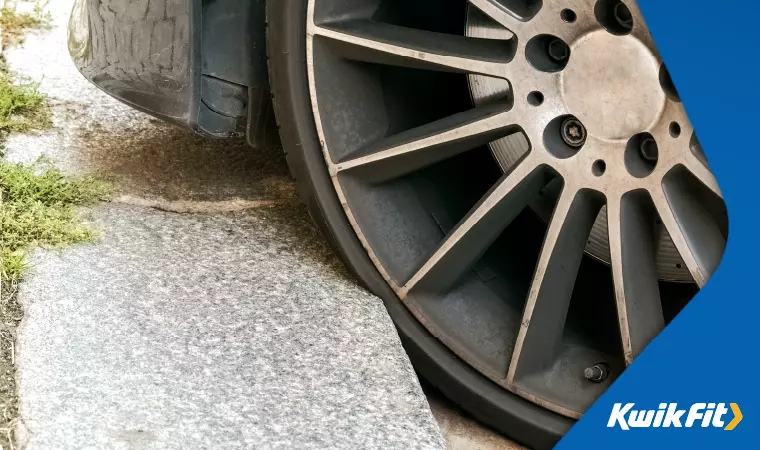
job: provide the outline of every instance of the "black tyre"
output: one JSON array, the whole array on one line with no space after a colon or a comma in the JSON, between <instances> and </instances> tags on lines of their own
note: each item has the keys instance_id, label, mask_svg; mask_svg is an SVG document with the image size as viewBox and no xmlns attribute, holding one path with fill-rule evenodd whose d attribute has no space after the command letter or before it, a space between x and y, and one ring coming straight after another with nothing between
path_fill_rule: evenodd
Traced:
<instances>
[{"instance_id":1,"label":"black tyre","mask_svg":"<svg viewBox=\"0 0 760 450\"><path fill-rule=\"evenodd\" d=\"M288 164L312 218L344 262L369 289L382 299L419 374L472 415L520 442L535 448L550 448L704 283L720 260L728 231L719 191L698 151L699 146L633 1L590 1L588 11L557 10L558 23L573 23L594 30L594 46L641 44L641 71L659 60L653 75L658 91L644 98L664 108L656 122L620 138L608 139L605 133L628 133L605 115L589 111L575 95L541 88L532 77L524 94L516 81L500 74L524 53L527 63L520 70L567 77L566 83L580 83L584 77L569 78L575 60L594 65L592 49L580 48L564 30L564 40L544 33L524 41L501 25L514 23L515 30L534 22L543 23L552 1L471 0L469 9L465 1L337 0L269 0L267 4L269 70L274 107ZM536 139L532 123L500 121L516 110L528 114L550 104L550 114ZM596 144L613 140L621 148L619 161ZM629 106L648 121L650 104ZM662 193L646 183L662 175ZM557 101L577 109L558 113ZM661 121L665 126L674 142L664 142ZM616 219L607 236L607 211ZM587 170L568 165L589 160ZM642 96L622 91L622 98Z\"/></svg>"}]
</instances>

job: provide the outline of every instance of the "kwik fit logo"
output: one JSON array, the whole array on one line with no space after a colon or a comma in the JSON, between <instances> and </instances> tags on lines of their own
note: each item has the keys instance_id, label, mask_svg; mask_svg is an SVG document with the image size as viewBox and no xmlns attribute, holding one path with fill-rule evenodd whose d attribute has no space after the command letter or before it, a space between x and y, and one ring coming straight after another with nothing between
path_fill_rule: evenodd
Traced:
<instances>
[{"instance_id":1,"label":"kwik fit logo","mask_svg":"<svg viewBox=\"0 0 760 450\"><path fill-rule=\"evenodd\" d=\"M730 403L730 410L725 403L694 403L686 409L680 409L678 403L660 403L657 410L641 410L634 409L636 403L614 403L607 425L610 428L619 427L626 431L632 428L688 428L697 427L706 428L710 427L723 429L728 431L732 430L741 422L743 417L738 404Z\"/></svg>"}]
</instances>

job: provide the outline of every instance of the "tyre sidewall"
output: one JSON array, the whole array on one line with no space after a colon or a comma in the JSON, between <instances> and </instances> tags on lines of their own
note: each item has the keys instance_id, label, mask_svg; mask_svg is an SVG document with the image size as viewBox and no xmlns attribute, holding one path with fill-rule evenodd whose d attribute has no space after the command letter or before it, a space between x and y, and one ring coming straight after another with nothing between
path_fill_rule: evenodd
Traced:
<instances>
[{"instance_id":1,"label":"tyre sidewall","mask_svg":"<svg viewBox=\"0 0 760 450\"><path fill-rule=\"evenodd\" d=\"M382 299L399 333L401 340L417 371L445 395L477 418L520 442L535 448L551 448L566 432L574 421L539 407L505 390L474 370L431 335L412 315L381 276L355 234L339 201L328 173L312 112L306 60L306 14L307 0L267 0L267 39L269 72L274 108L288 165L295 179L300 197L304 201L313 220L332 247L351 271L369 290Z\"/></svg>"}]
</instances>

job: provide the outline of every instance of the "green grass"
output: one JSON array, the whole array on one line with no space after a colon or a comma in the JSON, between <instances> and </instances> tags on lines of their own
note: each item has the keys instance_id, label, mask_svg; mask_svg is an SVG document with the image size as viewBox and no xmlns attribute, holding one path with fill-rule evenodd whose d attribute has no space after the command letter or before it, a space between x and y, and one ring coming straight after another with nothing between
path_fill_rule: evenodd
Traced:
<instances>
[{"instance_id":1,"label":"green grass","mask_svg":"<svg viewBox=\"0 0 760 450\"><path fill-rule=\"evenodd\" d=\"M95 230L83 222L75 211L75 207L90 205L107 199L112 192L109 185L91 176L77 177L68 177L46 162L39 162L31 165L15 164L0 161L0 191L3 197L0 206L0 253L2 257L0 268L4 281L14 283L22 277L26 269L25 254L32 246L59 246L84 242L92 240L97 234Z\"/></svg>"},{"instance_id":2,"label":"green grass","mask_svg":"<svg viewBox=\"0 0 760 450\"><path fill-rule=\"evenodd\" d=\"M18 281L25 270L25 253L32 244L53 245L80 241L86 238L87 232L77 227L72 207L93 193L86 190L87 180L68 180L52 167L41 162L26 166L8 163L0 160L0 282L3 286L0 296L5 301L8 289ZM38 89L38 83L21 80L8 70L4 59L0 58L0 158L3 153L2 146L9 133L48 129L51 125L50 114L47 98ZM41 19L33 19L29 14L17 14L6 9L0 9L0 26L5 34L22 33L26 27L42 24ZM42 11L33 14L42 18Z\"/></svg>"},{"instance_id":3,"label":"green grass","mask_svg":"<svg viewBox=\"0 0 760 450\"><path fill-rule=\"evenodd\" d=\"M26 132L37 129L45 129L51 126L48 104L45 96L38 91L39 84L18 78L8 70L5 59L0 54L0 141L12 132ZM26 30L49 28L52 20L49 13L43 12L47 2L36 1L31 12L17 12L15 6L0 8L0 29L2 33L3 48L20 43Z\"/></svg>"},{"instance_id":4,"label":"green grass","mask_svg":"<svg viewBox=\"0 0 760 450\"><path fill-rule=\"evenodd\" d=\"M16 300L17 287L27 270L26 255L35 246L54 247L88 241L96 237L99 232L84 222L75 209L79 206L86 206L108 198L111 193L109 185L92 177L67 177L45 160L30 165L14 164L2 160L5 140L12 133L24 133L51 128L50 111L46 96L38 90L38 84L21 79L8 70L5 59L0 54L0 448L17 448L15 429L18 420L18 401L15 382L15 330L23 317L23 310ZM46 29L51 24L50 15L42 12L46 3L35 2L31 13L17 13L13 7L0 9L0 24L4 48L21 43L28 28Z\"/></svg>"},{"instance_id":5,"label":"green grass","mask_svg":"<svg viewBox=\"0 0 760 450\"><path fill-rule=\"evenodd\" d=\"M2 33L3 46L6 47L23 43L24 35L25 31L29 29L44 29L49 28L52 20L50 14L43 11L48 3L39 1L34 3L34 6L30 12L20 12L16 11L15 7L8 7L0 8L0 26Z\"/></svg>"},{"instance_id":6,"label":"green grass","mask_svg":"<svg viewBox=\"0 0 760 450\"><path fill-rule=\"evenodd\" d=\"M4 69L4 65L0 60L0 139L4 139L10 132L28 132L34 130L48 129L51 125L48 103L45 96L38 91L38 83L17 80L11 73Z\"/></svg>"}]
</instances>

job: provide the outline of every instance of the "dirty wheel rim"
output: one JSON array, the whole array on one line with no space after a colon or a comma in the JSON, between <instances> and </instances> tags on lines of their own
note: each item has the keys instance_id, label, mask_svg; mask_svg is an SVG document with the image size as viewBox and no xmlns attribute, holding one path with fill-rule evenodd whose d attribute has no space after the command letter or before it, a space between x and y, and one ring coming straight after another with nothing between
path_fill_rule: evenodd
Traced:
<instances>
[{"instance_id":1,"label":"dirty wheel rim","mask_svg":"<svg viewBox=\"0 0 760 450\"><path fill-rule=\"evenodd\" d=\"M456 354L497 384L549 409L576 418L666 325L661 283L669 278L658 265L664 248L676 253L676 264L701 288L717 266L725 246L727 229L720 190L705 161L689 121L635 1L550 0L535 3L504 0L470 0L465 35L411 27L411 8L388 6L386 1L343 2L310 0L307 27L307 63L314 116L330 175L351 225L383 277L422 324ZM608 263L618 349L595 342L568 319L573 301L585 254ZM412 94L397 87L431 72L465 75L474 101L470 108L437 114L418 107ZM486 148L501 175L458 215L449 208L452 159L471 168L490 164L483 156L464 159ZM530 269L523 290L504 286L521 285L504 265L490 263L489 252L515 261L515 244L504 243L516 227L529 228L528 209L547 222L533 256L522 259Z\"/></svg>"}]
</instances>

